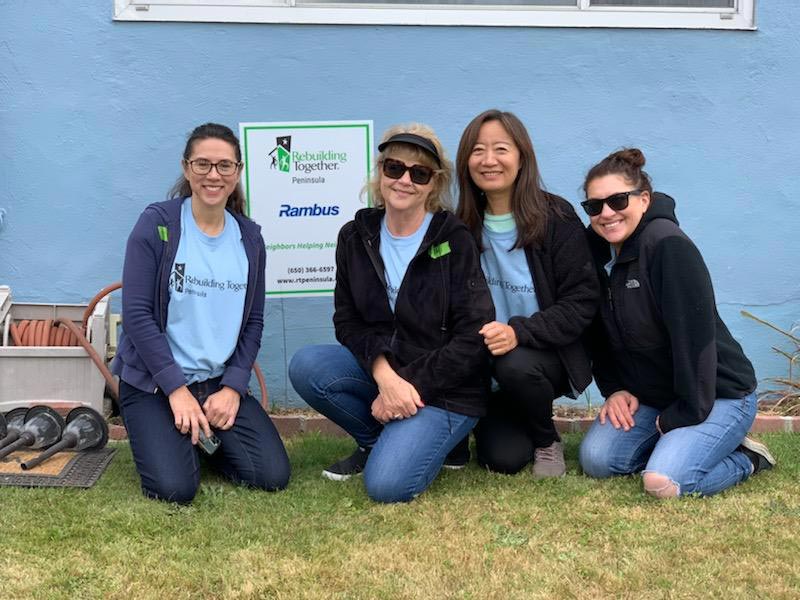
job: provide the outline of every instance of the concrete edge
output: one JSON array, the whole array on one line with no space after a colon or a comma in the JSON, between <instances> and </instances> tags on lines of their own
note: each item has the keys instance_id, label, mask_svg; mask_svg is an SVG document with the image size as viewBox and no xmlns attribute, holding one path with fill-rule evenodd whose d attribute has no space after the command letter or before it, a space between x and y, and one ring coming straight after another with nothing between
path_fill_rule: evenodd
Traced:
<instances>
[{"instance_id":1,"label":"concrete edge","mask_svg":"<svg viewBox=\"0 0 800 600\"><path fill-rule=\"evenodd\" d=\"M285 438L308 433L317 433L342 437L347 435L341 428L323 416L291 415L271 415L272 420L281 436ZM777 432L800 433L800 417L789 417L770 415L757 415L754 423L750 430L751 433L768 433ZM595 418L585 417L554 417L554 422L558 431L562 433L582 433L587 431ZM124 440L128 438L124 427L120 425L109 425L109 437L113 440Z\"/></svg>"}]
</instances>

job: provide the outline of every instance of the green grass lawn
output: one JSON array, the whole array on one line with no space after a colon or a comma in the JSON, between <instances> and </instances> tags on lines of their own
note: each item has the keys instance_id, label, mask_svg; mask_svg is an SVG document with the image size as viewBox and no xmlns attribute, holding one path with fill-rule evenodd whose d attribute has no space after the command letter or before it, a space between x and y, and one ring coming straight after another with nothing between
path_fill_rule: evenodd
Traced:
<instances>
[{"instance_id":1,"label":"green grass lawn","mask_svg":"<svg viewBox=\"0 0 800 600\"><path fill-rule=\"evenodd\" d=\"M639 477L594 481L580 475L576 463L579 436L567 436L568 476L556 481L534 481L528 472L513 477L484 473L474 462L464 471L442 473L426 493L407 505L377 505L367 499L360 478L339 484L321 479L320 469L353 449L347 440L313 436L297 437L288 444L294 473L288 490L273 494L238 488L207 472L193 506L183 507L143 499L127 444L120 444L115 459L97 485L90 490L0 488L0 598L388 598L673 598L696 597L747 598L800 598L800 460L800 435L776 434L762 436L779 461L778 467L716 497L658 501L643 495Z\"/></svg>"}]
</instances>

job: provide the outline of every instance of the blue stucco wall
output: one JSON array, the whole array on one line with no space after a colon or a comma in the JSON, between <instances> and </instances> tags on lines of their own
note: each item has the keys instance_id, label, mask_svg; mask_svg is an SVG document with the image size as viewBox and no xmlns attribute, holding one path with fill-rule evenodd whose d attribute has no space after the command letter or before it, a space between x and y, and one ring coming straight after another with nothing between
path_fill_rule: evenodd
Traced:
<instances>
[{"instance_id":1,"label":"blue stucco wall","mask_svg":"<svg viewBox=\"0 0 800 600\"><path fill-rule=\"evenodd\" d=\"M176 177L186 132L201 121L218 120L236 128L240 121L374 119L377 135L392 123L419 120L435 126L452 155L463 127L478 111L495 106L516 112L529 125L547 187L577 203L583 173L595 162L621 145L638 145L645 151L656 188L675 196L682 225L698 244L712 273L721 315L754 362L760 378L784 374L787 365L769 349L780 337L738 315L745 308L786 328L800 320L800 193L800 162L796 157L800 126L800 2L775 0L758 3L758 32L425 27L178 24L112 22L113 0L52 0L48 2L0 1L0 284L9 284L17 301L82 302L120 275L126 236L144 205L163 198ZM285 380L286 362L300 345L332 340L330 299L270 300L261 361L274 402L287 406L302 405Z\"/></svg>"}]
</instances>

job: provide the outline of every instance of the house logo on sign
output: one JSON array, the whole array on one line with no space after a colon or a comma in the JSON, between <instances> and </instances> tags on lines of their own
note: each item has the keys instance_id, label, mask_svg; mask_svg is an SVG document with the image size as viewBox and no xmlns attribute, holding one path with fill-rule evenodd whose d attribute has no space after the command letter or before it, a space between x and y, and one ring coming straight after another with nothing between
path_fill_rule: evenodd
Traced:
<instances>
[{"instance_id":1,"label":"house logo on sign","mask_svg":"<svg viewBox=\"0 0 800 600\"><path fill-rule=\"evenodd\" d=\"M291 160L291 136L280 136L276 138L276 147L268 154L271 158L270 169L277 169L282 172L286 173L290 172Z\"/></svg>"}]
</instances>

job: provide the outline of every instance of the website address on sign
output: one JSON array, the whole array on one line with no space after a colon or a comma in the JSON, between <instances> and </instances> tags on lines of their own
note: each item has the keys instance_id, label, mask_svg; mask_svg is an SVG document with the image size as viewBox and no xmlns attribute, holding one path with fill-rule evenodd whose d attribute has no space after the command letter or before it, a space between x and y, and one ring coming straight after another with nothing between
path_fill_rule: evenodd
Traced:
<instances>
[{"instance_id":1,"label":"website address on sign","mask_svg":"<svg viewBox=\"0 0 800 600\"><path fill-rule=\"evenodd\" d=\"M280 285L304 284L309 283L327 283L334 282L334 278L330 276L326 277L301 277L290 279L277 279L277 283Z\"/></svg>"}]
</instances>

